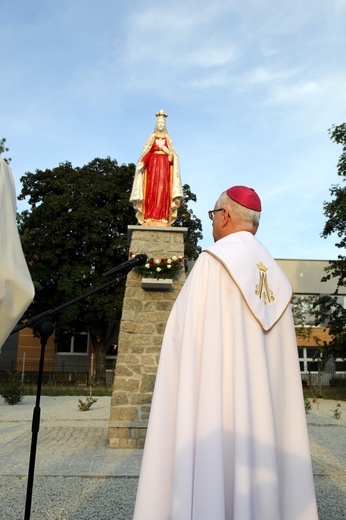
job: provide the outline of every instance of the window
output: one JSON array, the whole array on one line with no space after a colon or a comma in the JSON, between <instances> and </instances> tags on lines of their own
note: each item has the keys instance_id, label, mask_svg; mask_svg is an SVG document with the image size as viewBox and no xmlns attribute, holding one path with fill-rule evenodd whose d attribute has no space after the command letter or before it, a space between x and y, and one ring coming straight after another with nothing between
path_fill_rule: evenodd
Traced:
<instances>
[{"instance_id":1,"label":"window","mask_svg":"<svg viewBox=\"0 0 346 520\"><path fill-rule=\"evenodd\" d=\"M70 335L64 334L59 336L57 344L57 354L68 354L83 355L87 355L89 351L89 333L82 333L71 337Z\"/></svg>"},{"instance_id":2,"label":"window","mask_svg":"<svg viewBox=\"0 0 346 520\"><path fill-rule=\"evenodd\" d=\"M345 374L346 372L346 361L345 361L341 358L336 358L335 363L335 370L337 374Z\"/></svg>"},{"instance_id":3,"label":"window","mask_svg":"<svg viewBox=\"0 0 346 520\"><path fill-rule=\"evenodd\" d=\"M305 347L303 348L298 348L298 352L300 368L300 372L304 374L310 373L317 374L319 371L319 363L318 358L313 359L315 352L319 349L310 347ZM331 367L324 368L323 371L329 372L331 371L337 375L342 375L346 374L346 362L341 358L335 358L334 365L331 369Z\"/></svg>"},{"instance_id":4,"label":"window","mask_svg":"<svg viewBox=\"0 0 346 520\"><path fill-rule=\"evenodd\" d=\"M306 348L305 347L303 348L298 348L298 354L299 358L300 370L303 373L314 372L318 373L318 359L313 359L315 352L319 349L310 347Z\"/></svg>"}]
</instances>

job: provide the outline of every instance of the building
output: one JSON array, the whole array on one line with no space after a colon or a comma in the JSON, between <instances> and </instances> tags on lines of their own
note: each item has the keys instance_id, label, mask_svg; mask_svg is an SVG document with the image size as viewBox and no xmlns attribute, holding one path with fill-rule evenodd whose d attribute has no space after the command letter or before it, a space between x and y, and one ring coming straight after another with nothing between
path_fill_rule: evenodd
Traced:
<instances>
[{"instance_id":1,"label":"building","mask_svg":"<svg viewBox=\"0 0 346 520\"><path fill-rule=\"evenodd\" d=\"M322 373L320 368L318 359L314 358L318 347L316 339L329 342L329 337L325 322L319 326L315 326L313 317L309 315L309 299L312 298L327 295L333 295L337 287L337 279L332 279L323 283L321 280L325 273L325 268L329 266L329 261L319 260L307 260L277 259L277 261L290 281L293 289L294 296L300 298L302 306L306 301L306 306L305 327L311 328L311 337L303 339L297 336L298 353L299 355L301 373L303 382L307 384L329 385L339 377L346 377L346 363L341 359L329 359ZM346 288L339 288L338 302L346 308Z\"/></svg>"},{"instance_id":2,"label":"building","mask_svg":"<svg viewBox=\"0 0 346 520\"><path fill-rule=\"evenodd\" d=\"M74 336L68 336L58 343L53 335L49 337L45 348L43 372L43 381L46 383L50 382L60 384L87 384L90 377L96 374L96 356L91 344L89 334L84 333ZM41 352L41 343L39 338L34 336L32 328L24 328L20 332L10 336L3 346L0 355L0 378L7 370L21 372L26 382L36 382ZM106 357L106 384L113 384L116 357L116 345L111 345Z\"/></svg>"},{"instance_id":3,"label":"building","mask_svg":"<svg viewBox=\"0 0 346 520\"><path fill-rule=\"evenodd\" d=\"M56 344L53 337L49 338L46 348L44 370L47 377L54 377L54 381L67 382L86 382L89 376L94 374L95 358L87 333L77 336L69 337L64 341ZM325 282L321 282L325 268L329 265L328 261L321 260L277 259L279 264L291 283L293 290L294 296L300 298L302 305L312 297L317 297L321 295L331 295L335 292L337 284L335 279ZM341 359L329 360L324 370L323 379L319 369L319 362L314 357L317 347L315 338L328 341L328 333L325 329L325 324L316 327L309 313L307 303L305 326L312 329L310 338L306 339L297 338L297 342L302 380L307 384L318 379L320 384L329 384L334 379L340 377L346 377L346 363ZM41 348L39 339L33 336L31 329L23 329L20 333L9 337L4 345L0 354L0 370L9 369L35 374L38 369ZM116 355L114 344L107 356L107 382L111 384L113 380ZM339 293L338 300L346 308L346 288L342 288L343 292Z\"/></svg>"}]
</instances>

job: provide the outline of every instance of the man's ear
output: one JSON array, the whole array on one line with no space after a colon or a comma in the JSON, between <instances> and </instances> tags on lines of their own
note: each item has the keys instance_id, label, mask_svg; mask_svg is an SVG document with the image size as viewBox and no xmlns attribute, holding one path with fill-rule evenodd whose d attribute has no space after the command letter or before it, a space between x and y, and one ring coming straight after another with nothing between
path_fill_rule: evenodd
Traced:
<instances>
[{"instance_id":1,"label":"man's ear","mask_svg":"<svg viewBox=\"0 0 346 520\"><path fill-rule=\"evenodd\" d=\"M227 209L224 209L222 216L222 227L226 227L230 222L231 218Z\"/></svg>"}]
</instances>

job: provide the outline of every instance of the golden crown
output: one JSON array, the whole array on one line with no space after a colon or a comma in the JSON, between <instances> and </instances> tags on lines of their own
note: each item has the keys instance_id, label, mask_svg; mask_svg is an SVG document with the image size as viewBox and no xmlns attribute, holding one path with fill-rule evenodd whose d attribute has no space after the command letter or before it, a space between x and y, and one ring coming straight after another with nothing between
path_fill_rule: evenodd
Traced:
<instances>
[{"instance_id":1,"label":"golden crown","mask_svg":"<svg viewBox=\"0 0 346 520\"><path fill-rule=\"evenodd\" d=\"M269 269L261 262L257 264L258 269L263 272L265 272Z\"/></svg>"},{"instance_id":2,"label":"golden crown","mask_svg":"<svg viewBox=\"0 0 346 520\"><path fill-rule=\"evenodd\" d=\"M162 109L157 113L154 115L158 118L159 117L167 118L168 117L168 113L167 115Z\"/></svg>"}]
</instances>

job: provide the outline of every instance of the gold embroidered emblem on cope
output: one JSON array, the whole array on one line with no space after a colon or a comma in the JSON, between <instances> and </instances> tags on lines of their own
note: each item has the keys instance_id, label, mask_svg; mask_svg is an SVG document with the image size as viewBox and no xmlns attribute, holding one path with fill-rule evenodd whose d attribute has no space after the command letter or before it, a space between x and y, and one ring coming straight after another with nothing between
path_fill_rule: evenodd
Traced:
<instances>
[{"instance_id":1,"label":"gold embroidered emblem on cope","mask_svg":"<svg viewBox=\"0 0 346 520\"><path fill-rule=\"evenodd\" d=\"M273 293L273 291L269 288L267 276L267 269L261 261L257 266L259 270L259 283L256 287L255 294L262 300L265 305L274 301L275 299Z\"/></svg>"}]
</instances>

